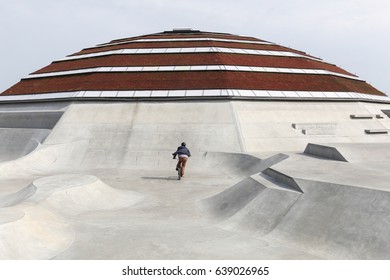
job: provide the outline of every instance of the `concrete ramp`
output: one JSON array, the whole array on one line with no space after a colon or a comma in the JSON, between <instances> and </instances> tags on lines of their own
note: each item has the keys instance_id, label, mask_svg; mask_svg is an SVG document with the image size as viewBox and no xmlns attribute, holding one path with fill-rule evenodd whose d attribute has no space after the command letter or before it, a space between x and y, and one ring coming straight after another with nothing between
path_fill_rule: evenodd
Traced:
<instances>
[{"instance_id":1,"label":"concrete ramp","mask_svg":"<svg viewBox=\"0 0 390 280\"><path fill-rule=\"evenodd\" d=\"M17 209L11 208L0 208L0 228L1 226L1 225L13 222L18 220L22 218L26 214L22 211Z\"/></svg>"},{"instance_id":2,"label":"concrete ramp","mask_svg":"<svg viewBox=\"0 0 390 280\"><path fill-rule=\"evenodd\" d=\"M219 227L226 229L258 236L269 242L277 242L322 258L331 259L390 259L390 246L388 242L388 234L390 219L387 214L390 210L390 193L377 190L304 180L296 180L298 184L304 193L288 190L277 185L271 186L273 182L264 183L264 178L259 180L255 175L203 201L203 208L213 221L217 223Z\"/></svg>"},{"instance_id":3,"label":"concrete ramp","mask_svg":"<svg viewBox=\"0 0 390 280\"><path fill-rule=\"evenodd\" d=\"M9 207L20 203L24 201L30 197L35 193L37 189L33 184L29 184L29 185L19 191L15 193L9 194L2 197L0 197L0 208L5 207Z\"/></svg>"},{"instance_id":4,"label":"concrete ramp","mask_svg":"<svg viewBox=\"0 0 390 280\"><path fill-rule=\"evenodd\" d=\"M0 198L0 259L46 259L51 258L71 246L74 240L74 233L68 222L69 217L75 217L84 213L102 211L115 210L128 207L142 200L143 196L135 192L114 189L94 176L75 174L65 174L40 178L18 192Z\"/></svg>"},{"instance_id":5,"label":"concrete ramp","mask_svg":"<svg viewBox=\"0 0 390 280\"><path fill-rule=\"evenodd\" d=\"M381 191L312 181L300 180L299 183L304 192L276 228L270 233L266 239L279 240L307 252L322 256L329 259L390 259L390 245L388 241L388 236L390 221L390 193Z\"/></svg>"},{"instance_id":6,"label":"concrete ramp","mask_svg":"<svg viewBox=\"0 0 390 280\"><path fill-rule=\"evenodd\" d=\"M247 232L252 232L261 236L266 234L273 230L283 218L292 206L301 195L299 192L291 191L264 178L259 175L254 175L238 183L224 191L212 197L205 199L202 203L204 209L222 228L232 230Z\"/></svg>"},{"instance_id":7,"label":"concrete ramp","mask_svg":"<svg viewBox=\"0 0 390 280\"><path fill-rule=\"evenodd\" d=\"M49 259L58 254L70 246L74 239L74 232L66 221L44 208L35 204L25 203L16 207L0 208L0 259L35 259Z\"/></svg>"},{"instance_id":8,"label":"concrete ramp","mask_svg":"<svg viewBox=\"0 0 390 280\"><path fill-rule=\"evenodd\" d=\"M323 144L317 144L309 143L306 147L304 153L310 155L316 156L328 159L347 162L359 162L382 161L390 161L390 143L345 143Z\"/></svg>"},{"instance_id":9,"label":"concrete ramp","mask_svg":"<svg viewBox=\"0 0 390 280\"><path fill-rule=\"evenodd\" d=\"M136 203L143 199L141 194L135 192L118 190L111 187L94 176L90 175L65 174L46 177L37 180L33 183L37 188L37 194L30 199L39 202L48 209L63 216L72 216L91 211L95 211L114 210L127 207Z\"/></svg>"},{"instance_id":10,"label":"concrete ramp","mask_svg":"<svg viewBox=\"0 0 390 280\"><path fill-rule=\"evenodd\" d=\"M225 219L234 215L259 195L259 194L266 188L251 178L247 178L226 190L217 195L207 199L203 203L207 211L211 213L215 218L220 219Z\"/></svg>"}]
</instances>

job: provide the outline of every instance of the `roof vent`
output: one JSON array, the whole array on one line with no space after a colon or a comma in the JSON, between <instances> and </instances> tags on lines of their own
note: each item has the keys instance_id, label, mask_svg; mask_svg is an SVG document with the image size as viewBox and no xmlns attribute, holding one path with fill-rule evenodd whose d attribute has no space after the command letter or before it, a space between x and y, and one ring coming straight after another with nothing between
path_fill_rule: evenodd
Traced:
<instances>
[{"instance_id":1,"label":"roof vent","mask_svg":"<svg viewBox=\"0 0 390 280\"><path fill-rule=\"evenodd\" d=\"M190 32L194 30L191 28L175 28L171 31L176 32Z\"/></svg>"},{"instance_id":2,"label":"roof vent","mask_svg":"<svg viewBox=\"0 0 390 280\"><path fill-rule=\"evenodd\" d=\"M191 28L175 28L171 31L166 31L163 33L192 33L201 32L198 30L194 30Z\"/></svg>"}]
</instances>

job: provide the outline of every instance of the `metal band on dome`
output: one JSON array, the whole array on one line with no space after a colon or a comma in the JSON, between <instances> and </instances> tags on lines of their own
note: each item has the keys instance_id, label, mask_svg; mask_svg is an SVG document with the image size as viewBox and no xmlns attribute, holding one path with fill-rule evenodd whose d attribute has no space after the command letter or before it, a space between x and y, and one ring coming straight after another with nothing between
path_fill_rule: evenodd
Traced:
<instances>
[{"instance_id":1,"label":"metal band on dome","mask_svg":"<svg viewBox=\"0 0 390 280\"><path fill-rule=\"evenodd\" d=\"M234 43L246 43L251 44L270 45L274 45L274 43L263 41L240 40L236 39L231 39L211 38L208 37L204 38L176 38L154 39L142 39L128 40L114 43L110 43L100 44L95 47L102 47L113 46L117 45L133 43L148 42L186 42L197 41L195 42L204 41L227 42Z\"/></svg>"},{"instance_id":2,"label":"metal band on dome","mask_svg":"<svg viewBox=\"0 0 390 280\"><path fill-rule=\"evenodd\" d=\"M317 59L313 57L291 52L283 51L270 51L266 50L246 49L233 48L215 47L192 47L188 48L153 48L131 49L121 49L109 51L100 52L78 55L68 56L62 59L56 61L63 61L83 59L95 57L114 55L120 55L143 54L155 54L178 53L231 53L235 54L256 55L276 56L293 57L301 57L317 61L322 61L321 59Z\"/></svg>"},{"instance_id":3,"label":"metal band on dome","mask_svg":"<svg viewBox=\"0 0 390 280\"><path fill-rule=\"evenodd\" d=\"M310 69L288 68L263 67L245 66L223 65L189 65L187 66L155 66L133 67L99 67L82 69L65 71L52 72L36 74L31 74L24 79L29 79L49 77L60 76L75 75L91 73L123 72L156 72L179 71L238 71L247 72L270 73L278 73L301 74L329 75L362 81L361 79L355 76L347 75L331 71L319 69Z\"/></svg>"},{"instance_id":4,"label":"metal band on dome","mask_svg":"<svg viewBox=\"0 0 390 280\"><path fill-rule=\"evenodd\" d=\"M23 102L30 101L54 100L69 99L81 100L108 99L136 99L146 99L171 98L175 99L196 98L225 98L248 99L271 100L275 99L292 100L325 100L347 100L368 101L390 103L390 98L387 96L382 96L352 92L326 92L304 91L278 91L256 90L228 89L205 89L203 90L147 90L125 91L83 91L59 92L36 94L14 95L4 95L0 96L0 102L15 102L19 101Z\"/></svg>"}]
</instances>

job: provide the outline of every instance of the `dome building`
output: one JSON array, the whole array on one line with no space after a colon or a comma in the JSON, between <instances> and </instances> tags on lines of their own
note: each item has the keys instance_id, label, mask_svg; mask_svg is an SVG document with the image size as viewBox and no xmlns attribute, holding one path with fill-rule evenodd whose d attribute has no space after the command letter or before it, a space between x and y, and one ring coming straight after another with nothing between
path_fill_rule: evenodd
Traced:
<instances>
[{"instance_id":1,"label":"dome building","mask_svg":"<svg viewBox=\"0 0 390 280\"><path fill-rule=\"evenodd\" d=\"M390 211L390 100L385 94L349 72L306 53L252 37L187 29L175 29L159 33L115 40L81 50L32 73L0 94L0 259L328 259L389 259ZM172 154L184 140L191 152L184 178L178 181Z\"/></svg>"},{"instance_id":2,"label":"dome building","mask_svg":"<svg viewBox=\"0 0 390 280\"><path fill-rule=\"evenodd\" d=\"M2 93L1 100L70 99L74 100L96 98L142 99L201 98L267 99L279 99L374 100L388 100L384 94L352 74L332 64L323 61L306 53L254 38L222 33L205 32L189 29L179 29L171 31L116 40L89 48L60 59L22 79L19 83Z\"/></svg>"}]
</instances>

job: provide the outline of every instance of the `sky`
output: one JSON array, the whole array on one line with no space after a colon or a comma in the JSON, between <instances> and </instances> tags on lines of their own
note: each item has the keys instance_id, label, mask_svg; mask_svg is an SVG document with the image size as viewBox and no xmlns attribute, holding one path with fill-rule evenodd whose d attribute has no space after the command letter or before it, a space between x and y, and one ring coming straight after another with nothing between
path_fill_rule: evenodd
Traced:
<instances>
[{"instance_id":1,"label":"sky","mask_svg":"<svg viewBox=\"0 0 390 280\"><path fill-rule=\"evenodd\" d=\"M4 91L24 77L56 60L85 48L116 39L161 32L175 28L192 28L198 30L214 32L223 32L254 37L265 40L302 51L336 65L358 76L386 94L390 96L390 1L385 0L222 0L44 0L14 0L0 2L0 92Z\"/></svg>"}]
</instances>

